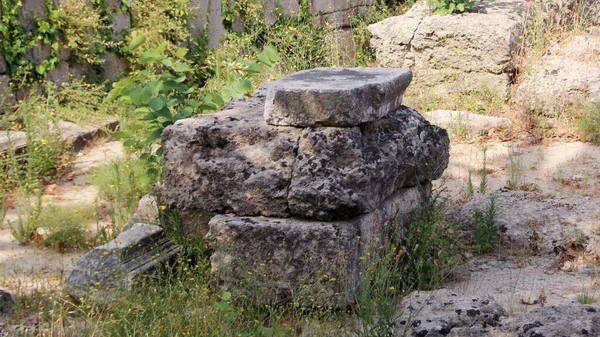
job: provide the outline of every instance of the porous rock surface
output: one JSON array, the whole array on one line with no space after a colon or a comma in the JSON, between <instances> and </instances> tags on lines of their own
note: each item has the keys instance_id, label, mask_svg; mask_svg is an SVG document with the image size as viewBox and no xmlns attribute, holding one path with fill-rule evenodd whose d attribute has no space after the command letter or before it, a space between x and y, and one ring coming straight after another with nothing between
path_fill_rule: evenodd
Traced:
<instances>
[{"instance_id":1,"label":"porous rock surface","mask_svg":"<svg viewBox=\"0 0 600 337\"><path fill-rule=\"evenodd\" d=\"M447 16L432 15L424 2L419 2L405 14L389 18L368 27L372 35L371 45L375 50L378 63L387 67L409 67L415 72L413 89L441 94L452 92L488 90L499 95L505 95L516 67L514 56L518 48L524 25L521 15L524 0L499 0L497 1L481 1L474 12Z\"/></svg>"},{"instance_id":2,"label":"porous rock surface","mask_svg":"<svg viewBox=\"0 0 600 337\"><path fill-rule=\"evenodd\" d=\"M179 254L180 249L172 242L165 237L163 229L157 226L145 224L134 224L131 228L123 232L115 239L101 246L95 248L80 258L75 264L65 282L64 290L76 299L91 297L101 301L113 299L121 292L130 289L134 282L139 276L148 274L153 272L162 265L170 261Z\"/></svg>"},{"instance_id":3,"label":"porous rock surface","mask_svg":"<svg viewBox=\"0 0 600 337\"><path fill-rule=\"evenodd\" d=\"M508 332L512 335L520 336L543 337L555 337L570 336L574 337L589 336L600 336L600 307L575 303L555 306L548 306L540 307L524 313L517 313L510 317L499 330Z\"/></svg>"},{"instance_id":4,"label":"porous rock surface","mask_svg":"<svg viewBox=\"0 0 600 337\"><path fill-rule=\"evenodd\" d=\"M162 188L165 201L171 208L222 213L233 212L241 216L297 217L322 220L345 219L372 211L396 190L404 186L412 186L439 178L448 163L449 140L446 131L430 124L418 112L403 106L372 122L350 127L307 127L271 126L262 119L265 100L264 92L259 92L251 99L234 102L216 114L198 116L178 122L163 132L165 162Z\"/></svg>"},{"instance_id":5,"label":"porous rock surface","mask_svg":"<svg viewBox=\"0 0 600 337\"><path fill-rule=\"evenodd\" d=\"M306 301L308 305L327 304L342 307L351 302L361 279L360 273L363 269L360 264L360 258L366 255L376 242L382 242L392 223L401 227L409 221L429 194L432 185L425 185L401 189L379 206L376 211L347 220L326 222L287 218L249 217L218 215L211 219L207 239L214 253L211 257L212 274L220 286L230 289L238 289L237 285L241 282L253 281L256 286L264 291L260 300L287 298L295 296L295 301ZM301 298L302 287L310 287L313 301L309 298Z\"/></svg>"},{"instance_id":6,"label":"porous rock surface","mask_svg":"<svg viewBox=\"0 0 600 337\"><path fill-rule=\"evenodd\" d=\"M484 297L460 296L456 293L446 289L425 292L414 292L402 300L401 317L397 320L396 332L395 336L429 336L433 337L450 336L488 336L489 328L498 326L503 318L508 316L508 312L489 295Z\"/></svg>"},{"instance_id":7,"label":"porous rock surface","mask_svg":"<svg viewBox=\"0 0 600 337\"><path fill-rule=\"evenodd\" d=\"M386 116L389 112L399 108L402 102L402 95L412 80L412 72L407 69L368 68L359 70L343 68L317 68L298 72L271 83L268 87L264 112L266 123L273 125L306 127L307 126L355 126L361 123L371 122Z\"/></svg>"}]
</instances>

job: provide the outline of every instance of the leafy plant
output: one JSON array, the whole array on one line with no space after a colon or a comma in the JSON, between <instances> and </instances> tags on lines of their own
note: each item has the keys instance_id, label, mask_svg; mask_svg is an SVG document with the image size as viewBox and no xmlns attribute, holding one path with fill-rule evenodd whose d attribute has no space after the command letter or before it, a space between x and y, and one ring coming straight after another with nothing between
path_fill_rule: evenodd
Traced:
<instances>
[{"instance_id":1,"label":"leafy plant","mask_svg":"<svg viewBox=\"0 0 600 337\"><path fill-rule=\"evenodd\" d=\"M481 194L485 195L487 193L488 183L487 174L488 176L487 169L487 146L483 145L483 160L481 172L481 176L480 185L479 189Z\"/></svg>"},{"instance_id":2,"label":"leafy plant","mask_svg":"<svg viewBox=\"0 0 600 337\"><path fill-rule=\"evenodd\" d=\"M593 105L584 110L583 114L576 122L577 127L580 134L580 138L584 141L589 141L595 144L600 144L600 105Z\"/></svg>"},{"instance_id":3,"label":"leafy plant","mask_svg":"<svg viewBox=\"0 0 600 337\"><path fill-rule=\"evenodd\" d=\"M462 13L470 9L475 7L475 3L480 0L428 0L428 5L431 7L434 14L440 15L444 15L456 13Z\"/></svg>"},{"instance_id":4,"label":"leafy plant","mask_svg":"<svg viewBox=\"0 0 600 337\"><path fill-rule=\"evenodd\" d=\"M493 194L489 198L487 210L483 213L478 208L474 212L474 230L472 240L474 247L478 253L483 254L491 252L496 246L499 240L496 216L496 203L497 195Z\"/></svg>"}]
</instances>

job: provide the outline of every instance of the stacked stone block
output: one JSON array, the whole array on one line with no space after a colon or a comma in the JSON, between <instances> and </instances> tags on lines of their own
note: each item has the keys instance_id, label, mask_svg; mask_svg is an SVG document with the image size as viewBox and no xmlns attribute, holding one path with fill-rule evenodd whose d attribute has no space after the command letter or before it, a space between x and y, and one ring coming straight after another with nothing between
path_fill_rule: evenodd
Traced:
<instances>
[{"instance_id":1,"label":"stacked stone block","mask_svg":"<svg viewBox=\"0 0 600 337\"><path fill-rule=\"evenodd\" d=\"M361 280L361 258L385 235L392 221L402 224L408 221L430 192L430 181L439 178L447 166L449 141L446 131L430 124L417 111L401 105L403 93L413 77L409 69L326 69L322 68L299 72L269 84L249 99L232 102L217 114L201 115L178 122L164 130L164 179L161 186L163 202L171 208L191 213L219 212L204 229L212 250L212 276L218 286L236 289L242 283L260 300L299 296L300 289L311 289L312 293L303 298L327 306L343 306L352 300Z\"/></svg>"}]
</instances>

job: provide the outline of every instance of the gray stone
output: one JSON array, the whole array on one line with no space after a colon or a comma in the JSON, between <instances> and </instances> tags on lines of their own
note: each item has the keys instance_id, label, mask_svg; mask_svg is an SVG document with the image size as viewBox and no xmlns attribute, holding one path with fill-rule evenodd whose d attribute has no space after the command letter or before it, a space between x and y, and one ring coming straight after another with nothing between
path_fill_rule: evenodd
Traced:
<instances>
[{"instance_id":1,"label":"gray stone","mask_svg":"<svg viewBox=\"0 0 600 337\"><path fill-rule=\"evenodd\" d=\"M190 22L190 32L193 38L197 40L202 38L206 34L210 47L215 48L219 46L221 37L225 34L225 28L223 25L221 1L191 0L190 3L190 8L194 14ZM206 25L208 31L204 31Z\"/></svg>"},{"instance_id":2,"label":"gray stone","mask_svg":"<svg viewBox=\"0 0 600 337\"><path fill-rule=\"evenodd\" d=\"M103 59L104 61L102 71L102 79L110 81L114 81L120 78L125 75L129 68L129 61L125 58L111 52L103 54Z\"/></svg>"},{"instance_id":3,"label":"gray stone","mask_svg":"<svg viewBox=\"0 0 600 337\"><path fill-rule=\"evenodd\" d=\"M14 306L14 300L9 292L0 289L0 315L7 314L11 312Z\"/></svg>"},{"instance_id":4,"label":"gray stone","mask_svg":"<svg viewBox=\"0 0 600 337\"><path fill-rule=\"evenodd\" d=\"M476 135L486 134L489 130L493 129L498 130L510 127L512 123L510 119L505 117L486 116L464 111L438 110L424 113L425 117L432 123L446 129L454 127L463 127L470 133Z\"/></svg>"},{"instance_id":5,"label":"gray stone","mask_svg":"<svg viewBox=\"0 0 600 337\"><path fill-rule=\"evenodd\" d=\"M159 211L159 207L157 199L155 196L149 194L142 197L139 202L136 210L131 219L136 223L145 223L153 225L160 225Z\"/></svg>"},{"instance_id":6,"label":"gray stone","mask_svg":"<svg viewBox=\"0 0 600 337\"><path fill-rule=\"evenodd\" d=\"M315 0L311 2L311 12L312 12L318 27L326 25L336 29L351 26L351 17L359 12L363 12L374 2L371 0Z\"/></svg>"},{"instance_id":7,"label":"gray stone","mask_svg":"<svg viewBox=\"0 0 600 337\"><path fill-rule=\"evenodd\" d=\"M517 90L516 101L528 109L547 113L551 115L555 115L561 112L566 105L587 105L600 102L600 64L579 61L567 56L548 55L543 57L533 65L524 76L524 80Z\"/></svg>"},{"instance_id":8,"label":"gray stone","mask_svg":"<svg viewBox=\"0 0 600 337\"><path fill-rule=\"evenodd\" d=\"M221 213L234 212L240 215L256 215L286 217L290 215L287 199L287 191L290 185L295 158L302 129L290 127L273 127L266 124L263 119L264 96L231 104L219 113L207 115L199 115L180 121L164 130L163 134L164 146L164 175L162 196L170 208L187 210L212 211Z\"/></svg>"},{"instance_id":9,"label":"gray stone","mask_svg":"<svg viewBox=\"0 0 600 337\"><path fill-rule=\"evenodd\" d=\"M55 83L58 87L62 87L62 85L69 82L69 66L67 63L63 62L55 66L55 68L46 76L46 80L48 80Z\"/></svg>"},{"instance_id":10,"label":"gray stone","mask_svg":"<svg viewBox=\"0 0 600 337\"><path fill-rule=\"evenodd\" d=\"M285 217L292 216L324 220L345 219L372 211L396 190L404 186L412 186L439 178L448 163L449 140L446 131L430 124L419 114L410 108L402 107L390 113L388 117L353 128L301 128L266 125L262 117L264 98L259 95L247 101L240 101L215 114L198 116L178 122L163 132L165 164L162 195L169 208L225 213L233 212L239 215Z\"/></svg>"},{"instance_id":11,"label":"gray stone","mask_svg":"<svg viewBox=\"0 0 600 337\"><path fill-rule=\"evenodd\" d=\"M99 76L92 65L88 63L76 63L70 65L69 70L71 75L76 79L81 80L85 80L94 82L95 80L99 80Z\"/></svg>"},{"instance_id":12,"label":"gray stone","mask_svg":"<svg viewBox=\"0 0 600 337\"><path fill-rule=\"evenodd\" d=\"M36 44L29 49L25 56L27 60L35 65L40 64L44 60L48 59L52 54L51 46L45 44L41 41L37 41Z\"/></svg>"},{"instance_id":13,"label":"gray stone","mask_svg":"<svg viewBox=\"0 0 600 337\"><path fill-rule=\"evenodd\" d=\"M27 145L27 137L25 132L17 131L6 131L2 130L4 131L0 131L0 154L8 153L10 149L14 150L16 153L20 153Z\"/></svg>"},{"instance_id":14,"label":"gray stone","mask_svg":"<svg viewBox=\"0 0 600 337\"><path fill-rule=\"evenodd\" d=\"M0 52L0 75L2 75L6 73L7 71L7 65L4 57Z\"/></svg>"},{"instance_id":15,"label":"gray stone","mask_svg":"<svg viewBox=\"0 0 600 337\"><path fill-rule=\"evenodd\" d=\"M541 17L550 25L557 27L563 27L573 25L580 25L586 21L592 24L600 25L600 4L595 0L538 0L534 3L535 9L539 11Z\"/></svg>"},{"instance_id":16,"label":"gray stone","mask_svg":"<svg viewBox=\"0 0 600 337\"><path fill-rule=\"evenodd\" d=\"M21 9L22 15L22 19L21 26L27 30L32 30L37 29L38 26L36 18L36 15L40 17L43 20L47 20L47 17L45 1L41 0L23 0Z\"/></svg>"},{"instance_id":17,"label":"gray stone","mask_svg":"<svg viewBox=\"0 0 600 337\"><path fill-rule=\"evenodd\" d=\"M298 72L273 82L268 88L265 109L265 119L270 125L306 126L355 126L362 123L374 121L385 116L390 112L401 106L403 93L411 82L412 75L409 69L382 69L373 68L355 69L333 68L318 68Z\"/></svg>"},{"instance_id":18,"label":"gray stone","mask_svg":"<svg viewBox=\"0 0 600 337\"><path fill-rule=\"evenodd\" d=\"M129 13L125 12L119 12L110 15L110 19L112 24L113 35L113 39L117 40L122 39L125 35L129 27L131 27L131 19Z\"/></svg>"},{"instance_id":19,"label":"gray stone","mask_svg":"<svg viewBox=\"0 0 600 337\"><path fill-rule=\"evenodd\" d=\"M120 234L116 239L94 249L86 254L76 262L65 282L64 290L76 299L89 297L102 301L108 301L114 299L123 291L129 290L140 276L150 274L176 257L180 251L178 247L164 236L164 231L159 227L146 224L134 224L132 228Z\"/></svg>"},{"instance_id":20,"label":"gray stone","mask_svg":"<svg viewBox=\"0 0 600 337\"><path fill-rule=\"evenodd\" d=\"M343 219L372 211L384 200L402 186L412 186L439 178L448 164L448 155L449 143L446 131L431 125L417 112L407 107L402 107L384 118L372 123L365 123L359 127L343 128L326 127L322 128L305 128L300 139L297 157L295 161L291 183L287 197L291 213L296 216L324 220Z\"/></svg>"},{"instance_id":21,"label":"gray stone","mask_svg":"<svg viewBox=\"0 0 600 337\"><path fill-rule=\"evenodd\" d=\"M517 313L506 321L499 330L520 336L542 336L547 337L578 336L600 336L600 307L587 305L573 304L549 306L540 307L526 313Z\"/></svg>"},{"instance_id":22,"label":"gray stone","mask_svg":"<svg viewBox=\"0 0 600 337\"><path fill-rule=\"evenodd\" d=\"M506 95L511 79L511 75L516 67L514 56L519 46L523 28L523 20L519 13L524 1L506 0L481 2L479 12L444 16L428 15L424 3L418 4L404 15L389 18L368 27L372 35L371 46L375 49L378 62L385 67L409 67L415 72L413 89L442 94L460 91L489 90L499 95Z\"/></svg>"},{"instance_id":23,"label":"gray stone","mask_svg":"<svg viewBox=\"0 0 600 337\"><path fill-rule=\"evenodd\" d=\"M400 190L386 201L374 212L345 221L324 222L289 218L271 218L216 215L209 223L210 230L206 238L214 252L211 258L212 273L215 284L230 289L239 289L238 285L243 284L250 298L264 302L288 299L313 307L343 307L352 302L365 267L360 262L360 258L372 250L377 238L381 241L392 225L404 226L420 208L423 201L430 192L431 184Z\"/></svg>"},{"instance_id":24,"label":"gray stone","mask_svg":"<svg viewBox=\"0 0 600 337\"><path fill-rule=\"evenodd\" d=\"M502 318L508 316L508 312L489 295L484 297L461 296L447 289L442 289L424 292L415 291L402 300L401 316L398 320L395 336L429 336L433 337L450 336L488 336L491 328L499 325Z\"/></svg>"},{"instance_id":25,"label":"gray stone","mask_svg":"<svg viewBox=\"0 0 600 337\"><path fill-rule=\"evenodd\" d=\"M7 75L0 75L0 113L3 113L7 106L12 106L16 104L16 100L11 88L10 83L10 77Z\"/></svg>"},{"instance_id":26,"label":"gray stone","mask_svg":"<svg viewBox=\"0 0 600 337\"><path fill-rule=\"evenodd\" d=\"M118 121L113 118L108 118L100 123L102 125L80 125L72 122L61 120L58 121L57 126L60 137L69 145L71 150L76 152L82 149L91 141L96 138L105 134L105 130L115 130Z\"/></svg>"},{"instance_id":27,"label":"gray stone","mask_svg":"<svg viewBox=\"0 0 600 337\"><path fill-rule=\"evenodd\" d=\"M278 12L285 16L294 16L299 14L300 10L300 6L298 2L293 0L261 0L265 13L265 24L272 25L279 19Z\"/></svg>"}]
</instances>

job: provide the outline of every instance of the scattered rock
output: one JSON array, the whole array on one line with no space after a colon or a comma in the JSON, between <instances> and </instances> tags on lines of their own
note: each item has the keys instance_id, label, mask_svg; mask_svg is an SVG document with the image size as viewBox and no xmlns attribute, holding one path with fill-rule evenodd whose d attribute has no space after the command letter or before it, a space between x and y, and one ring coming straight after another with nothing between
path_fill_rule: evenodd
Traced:
<instances>
[{"instance_id":1,"label":"scattered rock","mask_svg":"<svg viewBox=\"0 0 600 337\"><path fill-rule=\"evenodd\" d=\"M464 111L438 110L424 113L425 116L431 123L447 129L451 128L464 127L470 134L479 135L486 134L490 129L499 130L509 127L513 124L510 119L505 117L486 116Z\"/></svg>"},{"instance_id":2,"label":"scattered rock","mask_svg":"<svg viewBox=\"0 0 600 337\"><path fill-rule=\"evenodd\" d=\"M134 223L145 223L158 226L160 224L158 202L156 197L149 194L142 197L138 203L138 207L133 215L132 219Z\"/></svg>"},{"instance_id":3,"label":"scattered rock","mask_svg":"<svg viewBox=\"0 0 600 337\"><path fill-rule=\"evenodd\" d=\"M0 154L8 153L11 148L18 154L25 148L27 147L27 140L26 133L21 131L0 131Z\"/></svg>"},{"instance_id":4,"label":"scattered rock","mask_svg":"<svg viewBox=\"0 0 600 337\"><path fill-rule=\"evenodd\" d=\"M407 69L379 69L375 68L355 69L333 68L318 68L298 72L271 83L268 88L264 112L266 122L271 125L304 127L311 126L356 126L362 123L372 122L386 116L401 106L403 94L412 79L412 72Z\"/></svg>"},{"instance_id":5,"label":"scattered rock","mask_svg":"<svg viewBox=\"0 0 600 337\"><path fill-rule=\"evenodd\" d=\"M127 73L130 64L127 59L112 52L107 53L103 54L103 60L104 62L102 70L102 79L109 81L114 81L120 78Z\"/></svg>"},{"instance_id":6,"label":"scattered rock","mask_svg":"<svg viewBox=\"0 0 600 337\"><path fill-rule=\"evenodd\" d=\"M16 100L12 92L12 89L9 84L10 82L10 77L7 75L0 75L0 114L4 113L6 107L12 106L16 104Z\"/></svg>"},{"instance_id":7,"label":"scattered rock","mask_svg":"<svg viewBox=\"0 0 600 337\"><path fill-rule=\"evenodd\" d=\"M519 297L520 303L521 303L525 305L534 305L539 304L539 298L540 294L532 291L530 291L523 290L518 292L515 294Z\"/></svg>"},{"instance_id":8,"label":"scattered rock","mask_svg":"<svg viewBox=\"0 0 600 337\"><path fill-rule=\"evenodd\" d=\"M450 336L486 336L490 329L499 325L502 319L508 316L508 312L489 295L482 298L470 296L461 296L447 289L441 289L427 292L414 292L403 299L401 311L402 315L397 322L396 336L429 336L433 337Z\"/></svg>"},{"instance_id":9,"label":"scattered rock","mask_svg":"<svg viewBox=\"0 0 600 337\"><path fill-rule=\"evenodd\" d=\"M172 242L165 237L164 232L160 227L146 224L135 224L128 230L120 234L116 239L89 252L76 262L65 282L64 290L77 300L86 297L91 297L97 300L104 301L113 299L121 292L130 289L138 277L152 273L163 265L173 260L179 253L180 249Z\"/></svg>"},{"instance_id":10,"label":"scattered rock","mask_svg":"<svg viewBox=\"0 0 600 337\"><path fill-rule=\"evenodd\" d=\"M7 314L11 312L13 308L14 304L14 300L9 292L2 290L0 290L0 315Z\"/></svg>"},{"instance_id":11,"label":"scattered rock","mask_svg":"<svg viewBox=\"0 0 600 337\"><path fill-rule=\"evenodd\" d=\"M412 219L412 215L419 209L430 190L430 185L402 189L383 203L380 208L366 215L343 221L324 222L291 218L272 218L217 215L209 223L210 230L207 237L210 247L214 252L211 258L212 272L215 284L230 289L240 289L239 285L243 283L249 294L244 294L263 302L267 302L290 298L305 305L326 307L330 306L343 307L352 302L364 268L359 261L373 246L374 242L380 242L392 223L402 226Z\"/></svg>"},{"instance_id":12,"label":"scattered rock","mask_svg":"<svg viewBox=\"0 0 600 337\"><path fill-rule=\"evenodd\" d=\"M58 131L62 140L66 142L71 146L71 150L76 152L84 148L89 142L98 137L105 134L105 130L115 130L118 124L118 120L111 118L107 118L102 124L101 126L93 125L81 125L67 121L61 120L57 123Z\"/></svg>"}]
</instances>

